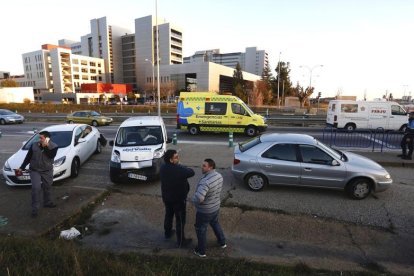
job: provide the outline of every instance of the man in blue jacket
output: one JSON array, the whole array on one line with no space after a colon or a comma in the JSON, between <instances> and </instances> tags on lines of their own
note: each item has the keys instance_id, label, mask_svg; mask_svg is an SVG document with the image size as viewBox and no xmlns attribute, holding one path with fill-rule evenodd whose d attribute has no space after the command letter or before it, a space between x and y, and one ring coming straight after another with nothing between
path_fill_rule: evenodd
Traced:
<instances>
[{"instance_id":1,"label":"man in blue jacket","mask_svg":"<svg viewBox=\"0 0 414 276\"><path fill-rule=\"evenodd\" d=\"M194 170L179 164L179 157L177 151L171 149L166 151L164 158L164 163L161 167L160 172L161 187L162 197L165 207L164 232L166 240L167 239L171 238L174 233L172 227L174 216L176 221L176 229L177 245L179 248L188 246L191 242L191 238L186 240L184 230L186 219L186 205L187 197L190 187L187 179L195 175Z\"/></svg>"},{"instance_id":2,"label":"man in blue jacket","mask_svg":"<svg viewBox=\"0 0 414 276\"><path fill-rule=\"evenodd\" d=\"M50 194L50 189L53 183L53 167L54 159L57 153L58 147L55 143L50 140L50 133L47 131L43 131L39 133L39 141L31 145L25 158L19 169L16 169L16 174L21 174L22 170L24 170L29 163L30 177L32 185L32 217L37 217L40 205L40 194L43 189L43 206L49 208L53 208L57 206L51 201Z\"/></svg>"},{"instance_id":3,"label":"man in blue jacket","mask_svg":"<svg viewBox=\"0 0 414 276\"><path fill-rule=\"evenodd\" d=\"M401 141L402 154L398 156L406 160L412 160L412 156L414 148L414 112L410 112L407 127L404 135ZM407 151L407 146L408 148L408 154Z\"/></svg>"}]
</instances>

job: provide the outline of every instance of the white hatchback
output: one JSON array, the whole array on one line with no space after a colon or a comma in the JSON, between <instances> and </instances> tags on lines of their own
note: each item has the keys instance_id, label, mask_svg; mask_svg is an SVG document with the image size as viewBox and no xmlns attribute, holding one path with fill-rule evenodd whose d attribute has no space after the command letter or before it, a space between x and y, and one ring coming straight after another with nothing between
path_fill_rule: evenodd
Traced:
<instances>
[{"instance_id":1,"label":"white hatchback","mask_svg":"<svg viewBox=\"0 0 414 276\"><path fill-rule=\"evenodd\" d=\"M54 160L54 182L68 177L78 177L80 167L93 153L100 153L102 149L103 137L97 128L83 124L62 124L47 127L41 131L49 131L51 140L58 145L58 149L57 154ZM20 176L16 176L14 170L20 167L31 145L39 140L39 136L37 132L26 142L24 142L22 147L5 162L2 172L8 186L16 186L31 185L30 174L26 171ZM27 170L30 165L25 169Z\"/></svg>"}]
</instances>

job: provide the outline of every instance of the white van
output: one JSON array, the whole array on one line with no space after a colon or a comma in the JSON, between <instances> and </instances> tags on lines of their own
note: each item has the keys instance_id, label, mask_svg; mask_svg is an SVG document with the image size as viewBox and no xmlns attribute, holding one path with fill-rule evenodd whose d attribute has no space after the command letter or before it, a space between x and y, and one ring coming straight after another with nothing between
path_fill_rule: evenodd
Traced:
<instances>
[{"instance_id":1,"label":"white van","mask_svg":"<svg viewBox=\"0 0 414 276\"><path fill-rule=\"evenodd\" d=\"M355 128L371 129L382 128L386 130L398 130L403 131L407 127L408 117L407 113L402 106L395 102L387 101L363 101L341 100L331 100L328 107L326 124L338 128L344 128L350 131L357 129Z\"/></svg>"},{"instance_id":2,"label":"white van","mask_svg":"<svg viewBox=\"0 0 414 276\"><path fill-rule=\"evenodd\" d=\"M113 146L110 163L110 178L112 182L117 183L123 180L134 180L145 181L159 178L160 167L163 161L162 159L166 151L167 143L171 143L171 139L167 138L167 133L165 125L162 118L157 116L138 116L131 117L124 121L119 127L114 141L108 143Z\"/></svg>"}]
</instances>

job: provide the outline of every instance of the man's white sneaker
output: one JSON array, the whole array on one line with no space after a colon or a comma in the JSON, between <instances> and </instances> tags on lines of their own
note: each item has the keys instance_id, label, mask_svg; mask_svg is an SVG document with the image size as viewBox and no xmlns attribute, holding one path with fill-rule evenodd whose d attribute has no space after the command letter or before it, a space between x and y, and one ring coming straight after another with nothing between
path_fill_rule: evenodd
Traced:
<instances>
[{"instance_id":1,"label":"man's white sneaker","mask_svg":"<svg viewBox=\"0 0 414 276\"><path fill-rule=\"evenodd\" d=\"M205 258L206 256L206 254L203 254L199 253L195 248L194 250L194 254L202 258Z\"/></svg>"},{"instance_id":2,"label":"man's white sneaker","mask_svg":"<svg viewBox=\"0 0 414 276\"><path fill-rule=\"evenodd\" d=\"M227 246L227 244L224 244L219 246L223 249L225 249Z\"/></svg>"}]
</instances>

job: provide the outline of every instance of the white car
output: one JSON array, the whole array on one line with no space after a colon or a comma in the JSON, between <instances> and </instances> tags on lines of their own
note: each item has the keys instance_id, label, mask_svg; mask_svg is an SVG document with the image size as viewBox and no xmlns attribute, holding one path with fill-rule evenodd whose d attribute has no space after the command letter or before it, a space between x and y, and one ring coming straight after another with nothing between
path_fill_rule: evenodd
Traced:
<instances>
[{"instance_id":1,"label":"white car","mask_svg":"<svg viewBox=\"0 0 414 276\"><path fill-rule=\"evenodd\" d=\"M46 127L42 130L50 133L50 139L58 145L58 150L54 160L54 182L65 178L78 176L80 167L92 154L101 152L104 141L100 141L105 138L103 138L97 128L83 124L63 124ZM26 171L20 176L16 176L14 170L20 167L31 145L39 140L39 134L35 133L27 142L24 142L23 146L5 162L2 172L8 186L16 186L31 185L30 174ZM26 168L26 170L29 168L30 164Z\"/></svg>"}]
</instances>

